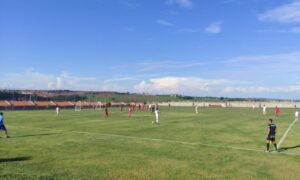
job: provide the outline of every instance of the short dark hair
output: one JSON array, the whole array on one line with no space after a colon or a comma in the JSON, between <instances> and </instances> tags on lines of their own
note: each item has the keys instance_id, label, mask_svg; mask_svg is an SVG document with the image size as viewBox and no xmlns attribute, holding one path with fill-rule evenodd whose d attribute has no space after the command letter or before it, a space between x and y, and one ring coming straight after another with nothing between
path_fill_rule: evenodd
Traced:
<instances>
[{"instance_id":1,"label":"short dark hair","mask_svg":"<svg viewBox=\"0 0 300 180\"><path fill-rule=\"evenodd\" d=\"M3 115L3 112L0 112L0 115Z\"/></svg>"},{"instance_id":2,"label":"short dark hair","mask_svg":"<svg viewBox=\"0 0 300 180\"><path fill-rule=\"evenodd\" d=\"M269 121L270 122L272 123L273 121L274 120L270 118Z\"/></svg>"}]
</instances>

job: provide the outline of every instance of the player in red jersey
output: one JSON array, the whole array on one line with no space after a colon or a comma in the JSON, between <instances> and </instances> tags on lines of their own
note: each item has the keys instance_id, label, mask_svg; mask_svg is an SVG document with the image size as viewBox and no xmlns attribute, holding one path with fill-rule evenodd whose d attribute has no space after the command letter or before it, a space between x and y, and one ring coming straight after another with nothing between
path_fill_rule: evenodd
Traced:
<instances>
[{"instance_id":1,"label":"player in red jersey","mask_svg":"<svg viewBox=\"0 0 300 180\"><path fill-rule=\"evenodd\" d=\"M128 117L131 118L132 112L133 111L131 107L129 107L128 112Z\"/></svg>"},{"instance_id":2,"label":"player in red jersey","mask_svg":"<svg viewBox=\"0 0 300 180\"><path fill-rule=\"evenodd\" d=\"M105 117L105 118L109 118L108 107L106 105L104 113Z\"/></svg>"},{"instance_id":3,"label":"player in red jersey","mask_svg":"<svg viewBox=\"0 0 300 180\"><path fill-rule=\"evenodd\" d=\"M274 110L275 115L277 118L280 114L280 110L278 106L276 106Z\"/></svg>"}]
</instances>

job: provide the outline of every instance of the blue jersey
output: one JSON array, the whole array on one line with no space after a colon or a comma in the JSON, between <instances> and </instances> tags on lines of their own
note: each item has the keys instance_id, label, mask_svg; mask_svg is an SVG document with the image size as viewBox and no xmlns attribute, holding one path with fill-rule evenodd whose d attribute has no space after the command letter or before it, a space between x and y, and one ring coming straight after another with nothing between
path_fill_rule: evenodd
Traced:
<instances>
[{"instance_id":1,"label":"blue jersey","mask_svg":"<svg viewBox=\"0 0 300 180\"><path fill-rule=\"evenodd\" d=\"M1 114L0 117L0 124L3 124L4 118Z\"/></svg>"}]
</instances>

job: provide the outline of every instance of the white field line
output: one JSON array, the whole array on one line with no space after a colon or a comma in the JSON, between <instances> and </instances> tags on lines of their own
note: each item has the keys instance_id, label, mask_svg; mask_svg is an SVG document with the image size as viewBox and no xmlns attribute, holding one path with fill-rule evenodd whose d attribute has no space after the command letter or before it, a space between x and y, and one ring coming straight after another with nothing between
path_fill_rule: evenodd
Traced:
<instances>
[{"instance_id":1,"label":"white field line","mask_svg":"<svg viewBox=\"0 0 300 180\"><path fill-rule=\"evenodd\" d=\"M105 120L101 119L103 120L93 120L87 121L89 120L79 122L75 122L71 124L86 124L96 122L100 122L109 121L107 119Z\"/></svg>"},{"instance_id":2,"label":"white field line","mask_svg":"<svg viewBox=\"0 0 300 180\"><path fill-rule=\"evenodd\" d=\"M279 149L281 145L284 141L288 134L290 130L294 125L297 121L296 118L290 125L287 130L286 130L284 134L280 140L278 144L278 149Z\"/></svg>"},{"instance_id":3,"label":"white field line","mask_svg":"<svg viewBox=\"0 0 300 180\"><path fill-rule=\"evenodd\" d=\"M139 137L135 136L124 135L105 133L88 132L80 131L76 131L70 130L72 131L67 130L63 130L47 128L36 128L20 126L13 126L17 128L33 129L48 130L52 131L67 132L81 134L97 135L109 137L114 137L130 139L141 140L157 142L164 142L176 144L190 145L194 146L196 145L200 145L208 147L220 148L225 149L230 149L243 151L258 152L264 153L264 150L258 149L247 148L230 146L213 144L209 144L198 142L190 142L173 140L154 138ZM300 156L300 154L296 153L281 152L275 154L286 154L291 155Z\"/></svg>"}]
</instances>

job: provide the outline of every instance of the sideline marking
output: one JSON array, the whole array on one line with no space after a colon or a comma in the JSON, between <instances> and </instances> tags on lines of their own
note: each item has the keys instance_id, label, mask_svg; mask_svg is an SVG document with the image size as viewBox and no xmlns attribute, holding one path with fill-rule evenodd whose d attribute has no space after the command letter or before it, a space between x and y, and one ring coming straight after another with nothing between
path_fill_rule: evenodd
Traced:
<instances>
[{"instance_id":1,"label":"sideline marking","mask_svg":"<svg viewBox=\"0 0 300 180\"><path fill-rule=\"evenodd\" d=\"M287 136L290 130L298 120L296 118L290 125L287 130L286 130L284 134L280 140L278 144L278 149L280 149L280 147L283 142Z\"/></svg>"}]
</instances>

